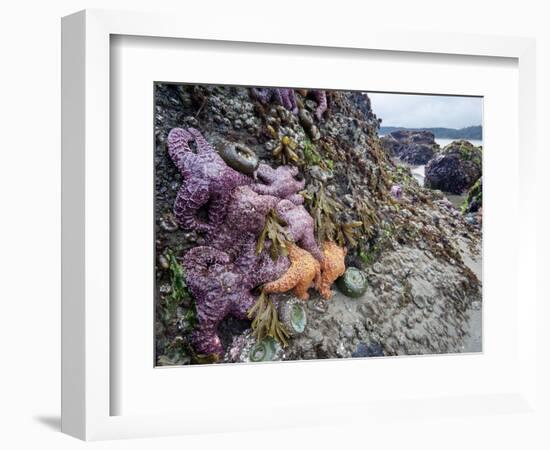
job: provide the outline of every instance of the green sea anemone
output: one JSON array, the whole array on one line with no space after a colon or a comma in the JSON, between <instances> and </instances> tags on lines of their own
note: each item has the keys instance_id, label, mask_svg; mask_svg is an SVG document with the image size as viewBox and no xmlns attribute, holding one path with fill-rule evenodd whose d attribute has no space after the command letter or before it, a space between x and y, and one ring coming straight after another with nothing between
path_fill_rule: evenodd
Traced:
<instances>
[{"instance_id":1,"label":"green sea anemone","mask_svg":"<svg viewBox=\"0 0 550 450\"><path fill-rule=\"evenodd\" d=\"M291 335L295 335L303 333L307 324L307 314L305 309L301 300L292 297L290 300L281 302L279 308L279 314L281 322L282 322Z\"/></svg>"},{"instance_id":2,"label":"green sea anemone","mask_svg":"<svg viewBox=\"0 0 550 450\"><path fill-rule=\"evenodd\" d=\"M348 267L345 272L344 275L337 280L337 285L341 292L345 295L352 298L357 298L361 296L366 292L368 285L366 274L362 271L357 268L353 267Z\"/></svg>"},{"instance_id":3,"label":"green sea anemone","mask_svg":"<svg viewBox=\"0 0 550 450\"><path fill-rule=\"evenodd\" d=\"M277 351L278 347L278 343L271 337L267 337L258 341L251 349L249 354L249 358L251 362L260 362L271 361L275 355Z\"/></svg>"},{"instance_id":4,"label":"green sea anemone","mask_svg":"<svg viewBox=\"0 0 550 450\"><path fill-rule=\"evenodd\" d=\"M229 167L242 173L252 175L259 165L259 159L255 152L249 148L241 144L233 144L223 147L219 152L219 154Z\"/></svg>"}]
</instances>

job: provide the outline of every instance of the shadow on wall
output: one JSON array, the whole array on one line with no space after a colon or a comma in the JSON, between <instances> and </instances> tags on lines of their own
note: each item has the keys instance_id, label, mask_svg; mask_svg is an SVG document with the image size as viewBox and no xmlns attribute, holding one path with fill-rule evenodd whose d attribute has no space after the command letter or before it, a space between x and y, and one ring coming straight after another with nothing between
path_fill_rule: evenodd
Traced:
<instances>
[{"instance_id":1,"label":"shadow on wall","mask_svg":"<svg viewBox=\"0 0 550 450\"><path fill-rule=\"evenodd\" d=\"M61 417L59 416L37 416L33 418L37 422L52 430L57 431L61 431Z\"/></svg>"}]
</instances>

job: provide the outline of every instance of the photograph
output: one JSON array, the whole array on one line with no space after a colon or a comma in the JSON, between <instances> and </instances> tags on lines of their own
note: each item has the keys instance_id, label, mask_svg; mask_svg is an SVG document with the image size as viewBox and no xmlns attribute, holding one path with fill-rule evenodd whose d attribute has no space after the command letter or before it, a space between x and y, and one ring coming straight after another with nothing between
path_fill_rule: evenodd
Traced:
<instances>
[{"instance_id":1,"label":"photograph","mask_svg":"<svg viewBox=\"0 0 550 450\"><path fill-rule=\"evenodd\" d=\"M151 267L155 278L154 311L155 366L271 362L470 353L482 353L483 96L317 89L308 87L272 87L198 84L158 81L153 83L154 97L154 240L155 258Z\"/></svg>"}]
</instances>

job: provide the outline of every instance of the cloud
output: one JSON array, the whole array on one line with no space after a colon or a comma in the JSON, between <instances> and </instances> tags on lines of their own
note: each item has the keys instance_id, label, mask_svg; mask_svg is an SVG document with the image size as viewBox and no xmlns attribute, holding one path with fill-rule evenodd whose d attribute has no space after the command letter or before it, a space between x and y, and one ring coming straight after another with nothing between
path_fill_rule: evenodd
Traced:
<instances>
[{"instance_id":1,"label":"cloud","mask_svg":"<svg viewBox=\"0 0 550 450\"><path fill-rule=\"evenodd\" d=\"M428 95L373 93L368 93L372 103L372 108L377 117L382 119L382 126L395 126L415 128L426 128L437 127L460 128L468 126L482 124L482 117L483 99L479 97L463 97Z\"/></svg>"}]
</instances>

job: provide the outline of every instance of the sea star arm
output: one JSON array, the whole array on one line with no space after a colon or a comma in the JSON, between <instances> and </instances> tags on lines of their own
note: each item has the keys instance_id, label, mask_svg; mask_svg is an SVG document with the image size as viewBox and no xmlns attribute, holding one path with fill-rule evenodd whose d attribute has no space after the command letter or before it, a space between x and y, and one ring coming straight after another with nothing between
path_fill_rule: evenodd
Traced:
<instances>
[{"instance_id":1,"label":"sea star arm","mask_svg":"<svg viewBox=\"0 0 550 450\"><path fill-rule=\"evenodd\" d=\"M322 262L324 258L323 254L316 242L314 238L313 233L305 232L297 243L300 247L309 252L317 261Z\"/></svg>"},{"instance_id":2,"label":"sea star arm","mask_svg":"<svg viewBox=\"0 0 550 450\"><path fill-rule=\"evenodd\" d=\"M248 319L248 311L253 307L258 298L249 291L240 293L239 300L240 301L231 303L231 308L230 313L234 316L239 319Z\"/></svg>"},{"instance_id":3,"label":"sea star arm","mask_svg":"<svg viewBox=\"0 0 550 450\"><path fill-rule=\"evenodd\" d=\"M175 128L170 131L167 140L167 144L168 152L172 160L181 173L183 173L189 165L190 160L194 159L194 155L188 143L194 138L188 131L181 128Z\"/></svg>"},{"instance_id":4,"label":"sea star arm","mask_svg":"<svg viewBox=\"0 0 550 450\"><path fill-rule=\"evenodd\" d=\"M304 198L302 195L298 194L293 194L289 196L286 199L290 201L295 205L298 206L303 204L304 202Z\"/></svg>"},{"instance_id":5,"label":"sea star arm","mask_svg":"<svg viewBox=\"0 0 550 450\"><path fill-rule=\"evenodd\" d=\"M293 288L296 284L300 277L297 266L293 264L280 278L271 282L265 284L263 288L264 293L268 294L271 293L283 293L288 291Z\"/></svg>"},{"instance_id":6,"label":"sea star arm","mask_svg":"<svg viewBox=\"0 0 550 450\"><path fill-rule=\"evenodd\" d=\"M268 103L272 94L270 89L268 88L252 88L252 93L253 97L260 101L262 103Z\"/></svg>"},{"instance_id":7,"label":"sea star arm","mask_svg":"<svg viewBox=\"0 0 550 450\"><path fill-rule=\"evenodd\" d=\"M318 120L321 120L324 113L327 109L327 101L326 92L323 90L315 90L314 92L313 90L313 95L318 105L316 109L315 114Z\"/></svg>"},{"instance_id":8,"label":"sea star arm","mask_svg":"<svg viewBox=\"0 0 550 450\"><path fill-rule=\"evenodd\" d=\"M292 113L296 114L298 111L294 89L289 89L288 97L289 103L290 108L289 109Z\"/></svg>"},{"instance_id":9,"label":"sea star arm","mask_svg":"<svg viewBox=\"0 0 550 450\"><path fill-rule=\"evenodd\" d=\"M194 139L197 146L197 153L200 154L214 152L214 150L212 147L204 137L197 129L193 128L189 128L189 130L188 130L192 135Z\"/></svg>"},{"instance_id":10,"label":"sea star arm","mask_svg":"<svg viewBox=\"0 0 550 450\"><path fill-rule=\"evenodd\" d=\"M226 192L217 195L212 198L210 198L210 202L208 212L209 226L212 228L216 228L222 223L224 218L225 218L227 205L230 197L230 193Z\"/></svg>"},{"instance_id":11,"label":"sea star arm","mask_svg":"<svg viewBox=\"0 0 550 450\"><path fill-rule=\"evenodd\" d=\"M209 193L208 186L203 183L189 183L184 180L184 184L179 189L174 206L174 212L177 220L181 227L188 230L195 230L201 232L209 231L211 227L206 223L198 218L197 213L200 208L208 202L209 198Z\"/></svg>"}]
</instances>

